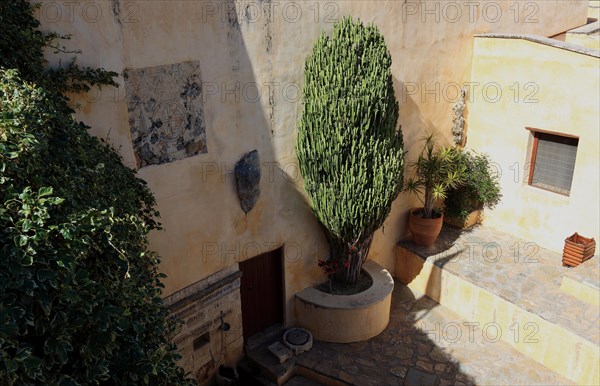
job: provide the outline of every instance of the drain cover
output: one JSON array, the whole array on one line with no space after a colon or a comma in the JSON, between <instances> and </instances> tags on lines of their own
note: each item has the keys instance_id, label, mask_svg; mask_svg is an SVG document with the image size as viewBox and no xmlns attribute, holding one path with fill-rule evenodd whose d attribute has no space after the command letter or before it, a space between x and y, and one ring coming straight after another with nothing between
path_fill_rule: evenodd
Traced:
<instances>
[{"instance_id":1,"label":"drain cover","mask_svg":"<svg viewBox=\"0 0 600 386\"><path fill-rule=\"evenodd\" d=\"M310 337L308 331L304 330L297 329L293 329L286 337L288 342L294 345L303 345L307 343L309 341Z\"/></svg>"},{"instance_id":2,"label":"drain cover","mask_svg":"<svg viewBox=\"0 0 600 386\"><path fill-rule=\"evenodd\" d=\"M308 330L301 328L297 328L293 327L286 331L283 336L283 341L285 345L297 355L304 352L309 350L312 346L313 341L312 334Z\"/></svg>"}]
</instances>

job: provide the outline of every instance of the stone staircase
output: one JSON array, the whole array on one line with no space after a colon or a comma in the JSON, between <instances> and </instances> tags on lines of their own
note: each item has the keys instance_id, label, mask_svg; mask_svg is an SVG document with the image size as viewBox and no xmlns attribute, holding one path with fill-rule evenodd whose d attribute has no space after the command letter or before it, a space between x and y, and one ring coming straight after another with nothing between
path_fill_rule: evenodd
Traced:
<instances>
[{"instance_id":1,"label":"stone staircase","mask_svg":"<svg viewBox=\"0 0 600 386\"><path fill-rule=\"evenodd\" d=\"M560 254L541 248L535 244L483 226L467 231L445 226L437 243L429 248L418 247L409 241L399 243L397 249L397 279L416 293L422 293L458 315L468 328L479 328L487 340L500 342L571 382L580 385L599 385L599 337L600 333L599 304L600 298L597 281L599 260L597 256L577 268L562 267Z\"/></svg>"},{"instance_id":2,"label":"stone staircase","mask_svg":"<svg viewBox=\"0 0 600 386\"><path fill-rule=\"evenodd\" d=\"M297 359L293 357L281 364L276 356L269 351L268 347L272 344L281 340L285 329L282 325L276 324L261 332L249 338L245 345L246 359L245 367L251 370L247 372L252 374L255 378L267 384L281 385L291 378Z\"/></svg>"}]
</instances>

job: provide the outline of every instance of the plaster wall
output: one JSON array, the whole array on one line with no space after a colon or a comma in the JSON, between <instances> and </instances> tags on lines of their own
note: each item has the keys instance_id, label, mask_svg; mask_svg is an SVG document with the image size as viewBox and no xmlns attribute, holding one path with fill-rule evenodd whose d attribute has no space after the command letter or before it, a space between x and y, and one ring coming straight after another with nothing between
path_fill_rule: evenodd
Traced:
<instances>
[{"instance_id":1,"label":"plaster wall","mask_svg":"<svg viewBox=\"0 0 600 386\"><path fill-rule=\"evenodd\" d=\"M467 146L489 154L501 173L502 200L495 210L486 212L486 224L561 253L565 238L575 233L599 239L599 217L598 154L600 154L600 118L597 113L600 102L600 80L598 51L587 50L591 55L520 38L475 37L472 81L491 84L501 93L491 91L487 96L475 94L469 108ZM568 197L528 185L532 134L526 127L579 137L572 187Z\"/></svg>"},{"instance_id":2,"label":"plaster wall","mask_svg":"<svg viewBox=\"0 0 600 386\"><path fill-rule=\"evenodd\" d=\"M588 11L588 18L597 20L600 19L600 1L596 0L589 0Z\"/></svg>"},{"instance_id":3,"label":"plaster wall","mask_svg":"<svg viewBox=\"0 0 600 386\"><path fill-rule=\"evenodd\" d=\"M573 34L567 33L566 38L566 42L580 45L591 49L600 50L600 35L597 30L596 35Z\"/></svg>"},{"instance_id":4,"label":"plaster wall","mask_svg":"<svg viewBox=\"0 0 600 386\"><path fill-rule=\"evenodd\" d=\"M297 121L301 112L300 94L304 60L319 34L332 28L334 21L347 14L377 24L386 39L393 58L394 85L401 108L400 116L408 162L416 155L420 140L428 131L439 130L443 141L450 137L451 106L458 100L458 85L471 80L474 33L496 32L533 33L548 37L586 23L588 1L486 1L458 3L441 1L344 1L310 2L286 1L135 1L116 0L91 2L43 1L38 13L43 29L73 34L74 38L65 45L83 50L78 63L119 71L188 62L200 62L202 78L204 122L206 129L206 153L140 169L139 176L147 181L156 196L164 230L151 234L151 245L162 257L161 269L166 274L164 296L170 295L239 261L285 245L285 291L288 324L294 323L292 298L295 293L324 279L316 260L326 256L327 246L305 197L294 151ZM107 138L121 153L126 164L136 167L124 88L95 90L73 99L79 105L78 118L91 125L93 134ZM394 273L396 240L407 237L408 210L418 204L414 198L402 193L394 204L390 217L375 237L369 257ZM262 167L261 196L255 208L245 216L239 205L232 172L236 161L253 148L259 151ZM535 73L535 66L497 66L499 52L516 61L512 46L487 47L472 74L480 78L481 68L502 70L508 80L514 72ZM493 106L481 111L471 127L515 119L512 109ZM597 235L597 220L589 219L589 224L576 229ZM573 206L562 199L551 197L565 212ZM492 139L473 140L486 148L496 146ZM495 218L507 220L508 206L504 206ZM539 63L523 49L517 57ZM586 150L578 161L586 165L591 150ZM595 141L591 140L584 146L597 149L597 125ZM505 191L508 197L519 187L516 183ZM538 217L530 226L544 223ZM548 122L548 113L542 115L544 125ZM592 213L588 210L581 214L587 219ZM572 81L565 75L565 86Z\"/></svg>"}]
</instances>

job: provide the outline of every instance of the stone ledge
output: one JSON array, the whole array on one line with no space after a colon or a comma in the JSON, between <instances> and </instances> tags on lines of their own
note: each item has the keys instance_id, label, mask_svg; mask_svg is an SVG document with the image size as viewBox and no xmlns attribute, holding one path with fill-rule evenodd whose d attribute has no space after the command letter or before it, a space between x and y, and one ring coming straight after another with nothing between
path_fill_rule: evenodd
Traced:
<instances>
[{"instance_id":1,"label":"stone ledge","mask_svg":"<svg viewBox=\"0 0 600 386\"><path fill-rule=\"evenodd\" d=\"M595 21L597 22L590 23L574 29L567 31L567 33L576 34L583 34L588 35L597 32L600 28L600 21Z\"/></svg>"},{"instance_id":2,"label":"stone ledge","mask_svg":"<svg viewBox=\"0 0 600 386\"><path fill-rule=\"evenodd\" d=\"M312 288L308 288L296 294L294 299L295 305L296 318L298 325L310 331L316 340L338 343L350 343L369 339L381 333L388 325L390 316L391 300L394 283L390 273L373 261L368 261L362 268L373 278L373 285L367 290L361 293L353 295L332 295Z\"/></svg>"},{"instance_id":3,"label":"stone ledge","mask_svg":"<svg viewBox=\"0 0 600 386\"><path fill-rule=\"evenodd\" d=\"M305 302L322 308L333 309L351 309L368 307L384 300L393 291L394 283L393 279L387 270L372 261L367 261L363 266L363 270L369 274L373 281L373 285L367 290L357 294L351 295L332 295L311 287L298 292L295 296L299 299Z\"/></svg>"},{"instance_id":4,"label":"stone ledge","mask_svg":"<svg viewBox=\"0 0 600 386\"><path fill-rule=\"evenodd\" d=\"M414 292L423 294L460 315L466 322L477 323L481 326L494 325L500 333L498 338L523 354L576 384L594 385L599 384L600 374L598 366L599 358L598 345L558 324L547 320L541 316L527 310L498 294L484 288L475 280L463 277L450 269L453 264L443 264L444 260L433 256L427 258L415 252L416 247L403 246L400 242L397 246L397 263L396 270L399 280L407 285ZM517 339L513 333L516 328L526 333ZM526 338L528 326L534 328L534 334L529 334L531 339Z\"/></svg>"},{"instance_id":5,"label":"stone ledge","mask_svg":"<svg viewBox=\"0 0 600 386\"><path fill-rule=\"evenodd\" d=\"M475 38L487 38L510 39L517 39L524 40L557 48L573 52L598 58L600 58L600 50L593 49L574 44L540 36L531 34L510 34L490 33L485 34L475 34Z\"/></svg>"},{"instance_id":6,"label":"stone ledge","mask_svg":"<svg viewBox=\"0 0 600 386\"><path fill-rule=\"evenodd\" d=\"M220 288L225 286L241 278L241 272L237 263L231 266L217 272L212 275L182 289L170 295L163 298L163 304L168 307L174 309L178 309L208 296Z\"/></svg>"}]
</instances>

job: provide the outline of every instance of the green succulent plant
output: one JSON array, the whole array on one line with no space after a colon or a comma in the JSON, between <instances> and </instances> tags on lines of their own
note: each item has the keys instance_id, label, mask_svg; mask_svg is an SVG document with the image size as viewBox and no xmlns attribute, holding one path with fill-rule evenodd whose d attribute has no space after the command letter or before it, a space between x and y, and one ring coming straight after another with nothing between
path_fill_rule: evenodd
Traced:
<instances>
[{"instance_id":1,"label":"green succulent plant","mask_svg":"<svg viewBox=\"0 0 600 386\"><path fill-rule=\"evenodd\" d=\"M314 213L322 225L330 245L329 266L341 267L332 275L336 280L346 283L355 283L360 274L362 264L366 258L374 233L383 223L390 212L392 203L402 188L404 157L402 133L397 128L399 106L394 93L391 66L392 60L383 36L374 25L367 26L348 17L337 22L330 36L324 33L319 37L306 61L303 94L303 112L299 123L296 149L301 172Z\"/></svg>"}]
</instances>

